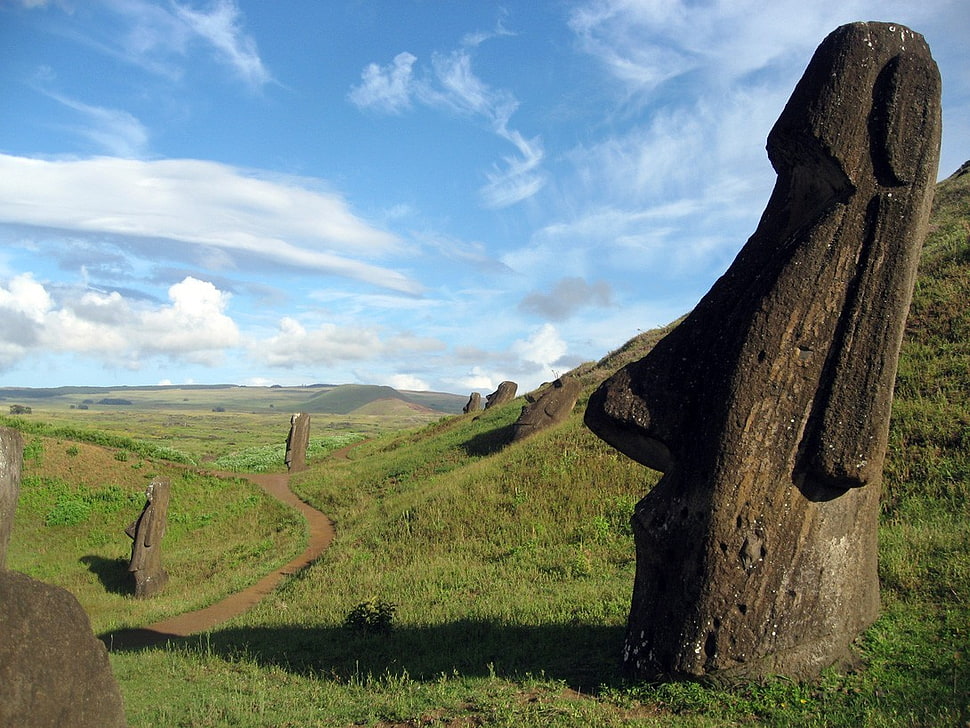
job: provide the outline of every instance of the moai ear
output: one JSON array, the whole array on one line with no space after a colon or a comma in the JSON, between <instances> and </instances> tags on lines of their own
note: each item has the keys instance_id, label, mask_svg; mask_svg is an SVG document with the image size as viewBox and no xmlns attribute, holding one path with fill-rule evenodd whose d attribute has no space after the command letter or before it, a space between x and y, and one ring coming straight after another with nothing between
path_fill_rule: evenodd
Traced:
<instances>
[{"instance_id":1,"label":"moai ear","mask_svg":"<svg viewBox=\"0 0 970 728\"><path fill-rule=\"evenodd\" d=\"M802 459L806 480L828 487L840 489L862 486L880 476L885 452L897 360L894 354L901 344L906 316L891 312L908 310L920 249L902 244L909 238L923 239L927 213L914 215L909 211L921 209L911 200L923 198L935 181L936 163L928 164L939 147L939 109L940 79L935 65L925 61L928 51L919 54L904 50L888 60L875 78L868 128L872 179L867 183L860 181L860 193L869 197L860 253L826 366L832 375L822 379L829 384L818 391L803 444ZM904 27L900 32L914 34Z\"/></svg>"},{"instance_id":2,"label":"moai ear","mask_svg":"<svg viewBox=\"0 0 970 728\"><path fill-rule=\"evenodd\" d=\"M874 85L872 110L870 116L871 151L874 172L880 184L887 187L910 185L917 181L918 170L924 165L925 145L913 143L914 139L926 139L934 123L933 114L927 114L927 105L913 103L914 99L922 99L939 92L940 80L933 70L910 54L902 53L889 61L883 69Z\"/></svg>"}]
</instances>

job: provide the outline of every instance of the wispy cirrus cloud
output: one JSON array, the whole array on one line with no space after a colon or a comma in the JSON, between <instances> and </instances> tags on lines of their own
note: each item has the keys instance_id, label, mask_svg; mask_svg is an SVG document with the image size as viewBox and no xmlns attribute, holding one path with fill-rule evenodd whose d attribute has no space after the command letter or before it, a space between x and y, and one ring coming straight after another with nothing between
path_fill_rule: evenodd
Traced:
<instances>
[{"instance_id":1,"label":"wispy cirrus cloud","mask_svg":"<svg viewBox=\"0 0 970 728\"><path fill-rule=\"evenodd\" d=\"M401 52L387 65L368 64L361 73L361 83L351 88L347 98L359 108L390 114L402 114L418 103L483 121L493 133L513 146L518 153L504 156L502 162L485 173L487 182L479 191L485 207L498 208L510 206L535 195L546 183L547 179L542 169L544 151L540 135L528 139L509 124L519 102L509 90L492 88L476 75L472 68L472 49L491 36L509 34L504 31L500 33L469 35L460 48L447 53L432 54L430 67L423 68L420 76L415 73L416 56L408 52Z\"/></svg>"},{"instance_id":2,"label":"wispy cirrus cloud","mask_svg":"<svg viewBox=\"0 0 970 728\"><path fill-rule=\"evenodd\" d=\"M244 29L244 18L236 0L215 0L201 8L186 2L157 3L146 0L100 0L84 9L95 14L96 22L85 24L73 22L62 34L97 51L155 74L175 80L181 78L199 58L208 55L252 89L259 89L274 79L263 63L255 39ZM26 8L58 7L73 16L75 10L68 3L37 0L20 0Z\"/></svg>"},{"instance_id":3,"label":"wispy cirrus cloud","mask_svg":"<svg viewBox=\"0 0 970 728\"><path fill-rule=\"evenodd\" d=\"M78 113L83 122L75 128L76 133L98 147L99 151L120 157L137 158L144 156L147 151L150 137L148 130L138 118L126 111L90 105L64 95L43 91L46 95Z\"/></svg>"},{"instance_id":4,"label":"wispy cirrus cloud","mask_svg":"<svg viewBox=\"0 0 970 728\"><path fill-rule=\"evenodd\" d=\"M262 62L254 39L242 29L241 14L234 0L220 0L213 4L208 12L195 10L186 5L173 3L174 12L185 24L194 35L211 45L216 52L217 58L232 69L243 81L253 88L257 88L271 81L272 77Z\"/></svg>"}]
</instances>

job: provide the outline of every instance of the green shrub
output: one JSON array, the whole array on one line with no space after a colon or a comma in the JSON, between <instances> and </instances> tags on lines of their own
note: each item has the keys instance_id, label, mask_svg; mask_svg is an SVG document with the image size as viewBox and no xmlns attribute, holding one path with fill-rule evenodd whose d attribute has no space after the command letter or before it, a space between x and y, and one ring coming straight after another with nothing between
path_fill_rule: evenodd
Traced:
<instances>
[{"instance_id":1,"label":"green shrub","mask_svg":"<svg viewBox=\"0 0 970 728\"><path fill-rule=\"evenodd\" d=\"M354 631L369 634L384 634L391 631L394 614L396 610L396 605L380 600L371 599L358 604L347 615L344 622L345 627Z\"/></svg>"},{"instance_id":2,"label":"green shrub","mask_svg":"<svg viewBox=\"0 0 970 728\"><path fill-rule=\"evenodd\" d=\"M50 527L57 526L72 526L80 524L87 520L91 511L91 504L85 498L70 494L64 494L58 498L53 507L46 515L44 521L46 526Z\"/></svg>"}]
</instances>

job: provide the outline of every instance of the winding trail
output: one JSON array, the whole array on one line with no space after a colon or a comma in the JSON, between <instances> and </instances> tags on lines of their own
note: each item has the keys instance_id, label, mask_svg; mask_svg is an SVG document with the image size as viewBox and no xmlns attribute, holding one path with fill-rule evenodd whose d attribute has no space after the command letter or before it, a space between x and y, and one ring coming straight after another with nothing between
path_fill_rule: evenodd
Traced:
<instances>
[{"instance_id":1,"label":"winding trail","mask_svg":"<svg viewBox=\"0 0 970 728\"><path fill-rule=\"evenodd\" d=\"M256 483L268 494L300 511L307 520L309 531L309 542L304 552L283 566L268 574L255 584L202 609L185 613L139 628L122 630L101 636L110 651L136 649L207 631L235 616L246 611L274 590L285 577L294 574L313 563L330 544L334 536L333 524L327 516L301 500L289 488L289 473L258 474L224 473L211 473L220 477L244 478Z\"/></svg>"}]
</instances>

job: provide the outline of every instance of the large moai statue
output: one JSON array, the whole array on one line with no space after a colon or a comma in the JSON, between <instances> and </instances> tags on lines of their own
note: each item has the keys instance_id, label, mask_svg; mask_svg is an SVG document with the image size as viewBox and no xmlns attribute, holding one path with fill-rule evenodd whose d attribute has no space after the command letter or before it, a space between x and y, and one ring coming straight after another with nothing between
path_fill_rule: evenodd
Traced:
<instances>
[{"instance_id":1,"label":"large moai statue","mask_svg":"<svg viewBox=\"0 0 970 728\"><path fill-rule=\"evenodd\" d=\"M623 657L627 669L641 677L758 677L775 673L808 678L827 666L851 661L850 643L878 614L877 525L881 479L897 360L934 189L940 142L940 76L923 37L900 25L857 23L838 28L822 42L768 138L768 155L779 178L758 227L731 266L687 318L642 359L620 370L593 394L584 417L589 427L607 442L644 465L665 472L659 484L638 503L633 516L637 569Z\"/></svg>"},{"instance_id":2,"label":"large moai statue","mask_svg":"<svg viewBox=\"0 0 970 728\"><path fill-rule=\"evenodd\" d=\"M0 427L0 725L4 728L124 728L126 722L120 689L112 673L105 646L93 633L87 616L75 597L66 590L49 585L5 568L4 560L20 486L23 441L16 431Z\"/></svg>"},{"instance_id":3,"label":"large moai statue","mask_svg":"<svg viewBox=\"0 0 970 728\"><path fill-rule=\"evenodd\" d=\"M486 396L486 403L484 407L486 410L492 407L499 406L511 401L515 398L517 390L517 384L512 381L502 381L499 385L496 391Z\"/></svg>"},{"instance_id":4,"label":"large moai statue","mask_svg":"<svg viewBox=\"0 0 970 728\"><path fill-rule=\"evenodd\" d=\"M581 390L581 382L574 377L564 376L556 380L542 391L536 399L528 405L524 406L519 417L513 425L512 442L521 440L539 431L558 424L566 419L574 408Z\"/></svg>"},{"instance_id":5,"label":"large moai statue","mask_svg":"<svg viewBox=\"0 0 970 728\"><path fill-rule=\"evenodd\" d=\"M126 534L133 540L131 556L128 570L133 576L135 583L135 598L150 598L162 590L168 581L168 574L162 566L161 553L161 543L167 527L167 515L170 496L170 480L155 478L146 488L146 503L139 518L126 529Z\"/></svg>"},{"instance_id":6,"label":"large moai statue","mask_svg":"<svg viewBox=\"0 0 970 728\"><path fill-rule=\"evenodd\" d=\"M306 469L306 458L309 442L310 415L306 413L296 413L291 416L290 430L286 441L285 462L288 469L293 472L298 472Z\"/></svg>"}]
</instances>

